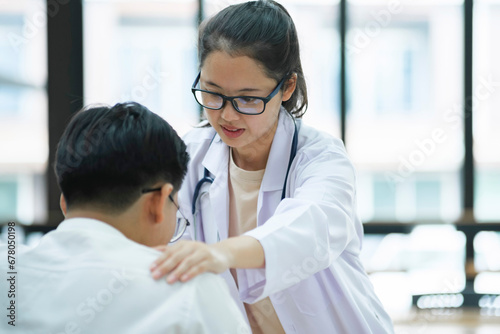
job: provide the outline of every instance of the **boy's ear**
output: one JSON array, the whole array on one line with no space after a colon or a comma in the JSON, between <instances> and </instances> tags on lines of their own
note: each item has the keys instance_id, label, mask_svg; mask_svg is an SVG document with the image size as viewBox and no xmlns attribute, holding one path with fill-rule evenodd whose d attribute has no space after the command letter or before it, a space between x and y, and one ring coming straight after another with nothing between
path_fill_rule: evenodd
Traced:
<instances>
[{"instance_id":1,"label":"boy's ear","mask_svg":"<svg viewBox=\"0 0 500 334\"><path fill-rule=\"evenodd\" d=\"M62 193L61 192L60 201L60 207L62 211L64 216L66 216L67 208L67 204L65 199Z\"/></svg>"},{"instance_id":2,"label":"boy's ear","mask_svg":"<svg viewBox=\"0 0 500 334\"><path fill-rule=\"evenodd\" d=\"M170 201L169 197L173 190L173 184L167 183L162 186L160 191L153 192L148 195L150 196L149 203L149 213L155 223L160 223L164 221L165 215L165 206L166 202Z\"/></svg>"}]
</instances>

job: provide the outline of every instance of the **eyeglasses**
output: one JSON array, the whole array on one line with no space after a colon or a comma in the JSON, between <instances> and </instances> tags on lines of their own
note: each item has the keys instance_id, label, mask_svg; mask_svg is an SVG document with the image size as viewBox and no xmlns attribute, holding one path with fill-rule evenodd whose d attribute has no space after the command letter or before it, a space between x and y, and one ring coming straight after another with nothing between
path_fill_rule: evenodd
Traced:
<instances>
[{"instance_id":1,"label":"eyeglasses","mask_svg":"<svg viewBox=\"0 0 500 334\"><path fill-rule=\"evenodd\" d=\"M169 195L169 199L170 199L177 209L182 218L178 218L177 220L176 227L175 231L170 241L170 243L172 243L180 239L185 232L187 228L190 224L188 220L184 217L179 207L175 202L171 195ZM146 189L141 190L142 195L143 194L151 192L160 191L161 187L158 188Z\"/></svg>"},{"instance_id":2,"label":"eyeglasses","mask_svg":"<svg viewBox=\"0 0 500 334\"><path fill-rule=\"evenodd\" d=\"M285 75L272 92L266 97L244 96L235 96L231 97L209 91L195 88L199 82L201 73L200 71L194 82L191 90L198 104L207 109L214 110L221 110L227 101L230 101L235 110L241 114L250 115L258 115L263 113L266 105L279 91L288 75Z\"/></svg>"}]
</instances>

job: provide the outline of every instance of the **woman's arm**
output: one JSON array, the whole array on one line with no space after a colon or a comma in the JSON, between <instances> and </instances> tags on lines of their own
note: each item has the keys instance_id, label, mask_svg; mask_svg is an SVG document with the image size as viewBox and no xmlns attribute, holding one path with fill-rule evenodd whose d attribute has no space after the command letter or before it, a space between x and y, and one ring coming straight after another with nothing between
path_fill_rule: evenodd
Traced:
<instances>
[{"instance_id":1,"label":"woman's arm","mask_svg":"<svg viewBox=\"0 0 500 334\"><path fill-rule=\"evenodd\" d=\"M280 202L281 190L263 192L262 200L273 214L266 218L265 223L239 237L227 239L219 243L207 245L193 242L185 248L180 244L160 248L166 253L156 261L159 268L156 278L169 273L168 281L186 280L202 272L210 271L219 274L230 268L238 268L238 287L243 301L250 303L287 288L326 268L346 250L355 255L359 252L362 233L362 226L356 214L355 185L355 172L339 140L333 141L329 138L310 139L307 149L303 149L297 156L289 176L290 196ZM254 261L253 265L247 265Z\"/></svg>"},{"instance_id":2,"label":"woman's arm","mask_svg":"<svg viewBox=\"0 0 500 334\"><path fill-rule=\"evenodd\" d=\"M153 278L158 279L168 274L167 279L167 283L173 283L179 280L185 282L198 275L205 272L221 273L230 268L265 268L265 262L264 250L259 241L252 237L248 236L240 236L227 239L214 244L209 245L201 242L182 240L171 246L160 246L156 248L164 253L151 265Z\"/></svg>"}]
</instances>

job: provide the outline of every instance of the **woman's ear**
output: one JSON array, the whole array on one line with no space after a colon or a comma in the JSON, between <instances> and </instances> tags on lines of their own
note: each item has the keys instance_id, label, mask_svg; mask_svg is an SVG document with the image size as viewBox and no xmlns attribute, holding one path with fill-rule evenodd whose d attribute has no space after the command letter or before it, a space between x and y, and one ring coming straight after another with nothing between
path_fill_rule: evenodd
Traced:
<instances>
[{"instance_id":1,"label":"woman's ear","mask_svg":"<svg viewBox=\"0 0 500 334\"><path fill-rule=\"evenodd\" d=\"M295 73L293 73L291 77L284 83L285 87L284 91L283 92L282 101L288 101L291 97L296 88L297 80L297 74Z\"/></svg>"},{"instance_id":2,"label":"woman's ear","mask_svg":"<svg viewBox=\"0 0 500 334\"><path fill-rule=\"evenodd\" d=\"M67 208L66 200L65 199L62 193L61 192L60 201L60 207L62 211L64 216L66 216Z\"/></svg>"}]
</instances>

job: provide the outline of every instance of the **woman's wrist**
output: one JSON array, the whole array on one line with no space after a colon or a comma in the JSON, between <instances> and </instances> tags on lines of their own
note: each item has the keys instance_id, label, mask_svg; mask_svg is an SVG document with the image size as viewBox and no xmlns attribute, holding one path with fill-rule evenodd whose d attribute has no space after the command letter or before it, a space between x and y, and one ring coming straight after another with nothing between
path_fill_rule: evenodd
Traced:
<instances>
[{"instance_id":1,"label":"woman's wrist","mask_svg":"<svg viewBox=\"0 0 500 334\"><path fill-rule=\"evenodd\" d=\"M211 246L214 251L214 256L220 259L220 261L226 264L227 268L232 268L235 264L235 260L234 255L229 246L224 243L219 242L217 243L211 245Z\"/></svg>"},{"instance_id":2,"label":"woman's wrist","mask_svg":"<svg viewBox=\"0 0 500 334\"><path fill-rule=\"evenodd\" d=\"M263 247L257 239L249 236L239 236L226 239L214 245L215 248L220 251L227 261L229 268L265 268L265 257Z\"/></svg>"}]
</instances>

